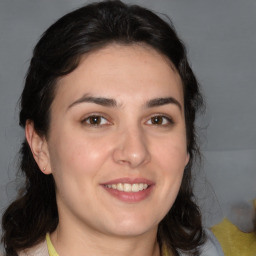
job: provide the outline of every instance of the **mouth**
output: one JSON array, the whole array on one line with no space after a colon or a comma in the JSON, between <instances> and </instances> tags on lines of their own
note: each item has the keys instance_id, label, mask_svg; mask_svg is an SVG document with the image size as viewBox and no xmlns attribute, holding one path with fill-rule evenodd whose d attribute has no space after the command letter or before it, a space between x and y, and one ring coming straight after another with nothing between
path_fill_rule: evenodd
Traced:
<instances>
[{"instance_id":1,"label":"mouth","mask_svg":"<svg viewBox=\"0 0 256 256\"><path fill-rule=\"evenodd\" d=\"M123 192L132 192L136 193L147 189L149 186L148 184L144 183L132 183L134 184L126 183L118 183L114 184L110 184L104 185L105 187Z\"/></svg>"},{"instance_id":2,"label":"mouth","mask_svg":"<svg viewBox=\"0 0 256 256\"><path fill-rule=\"evenodd\" d=\"M120 178L122 179L118 179L110 181L106 183L102 184L103 188L112 196L113 196L119 200L120 200L127 203L136 203L144 200L150 196L152 194L154 185L156 185L151 181L146 179L140 178L134 179L124 178Z\"/></svg>"}]
</instances>

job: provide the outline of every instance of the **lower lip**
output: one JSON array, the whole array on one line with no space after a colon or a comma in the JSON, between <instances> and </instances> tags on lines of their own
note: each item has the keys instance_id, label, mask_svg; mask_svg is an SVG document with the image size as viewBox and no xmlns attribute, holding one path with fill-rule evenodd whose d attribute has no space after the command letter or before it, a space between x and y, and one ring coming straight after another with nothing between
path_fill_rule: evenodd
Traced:
<instances>
[{"instance_id":1,"label":"lower lip","mask_svg":"<svg viewBox=\"0 0 256 256\"><path fill-rule=\"evenodd\" d=\"M120 191L116 189L109 188L105 186L103 186L104 189L113 196L122 201L129 203L136 203L144 200L148 197L149 197L152 191L154 186L152 185L150 185L147 189L137 192L128 192Z\"/></svg>"}]
</instances>

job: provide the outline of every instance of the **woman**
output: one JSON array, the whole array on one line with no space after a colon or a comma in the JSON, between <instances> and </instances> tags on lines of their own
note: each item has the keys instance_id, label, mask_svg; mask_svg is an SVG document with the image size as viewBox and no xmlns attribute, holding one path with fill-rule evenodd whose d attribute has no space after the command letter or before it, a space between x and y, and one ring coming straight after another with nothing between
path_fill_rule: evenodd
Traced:
<instances>
[{"instance_id":1,"label":"woman","mask_svg":"<svg viewBox=\"0 0 256 256\"><path fill-rule=\"evenodd\" d=\"M3 241L7 255L200 255L210 255L212 249L217 256L217 248L207 237L202 227L200 212L194 200L191 181L192 166L199 151L196 141L194 122L196 113L202 105L202 99L196 79L187 61L185 49L172 27L150 11L138 6L128 6L119 1L108 1L88 5L64 16L48 29L35 47L21 99L20 125L25 128L26 138L21 149L21 169L26 178L25 185L18 198L8 208L3 216Z\"/></svg>"}]
</instances>

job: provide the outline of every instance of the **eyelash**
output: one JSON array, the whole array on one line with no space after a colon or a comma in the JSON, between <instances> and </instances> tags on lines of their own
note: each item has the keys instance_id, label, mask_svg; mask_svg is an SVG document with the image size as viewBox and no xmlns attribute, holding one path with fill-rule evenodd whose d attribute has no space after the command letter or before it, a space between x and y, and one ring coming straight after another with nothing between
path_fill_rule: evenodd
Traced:
<instances>
[{"instance_id":1,"label":"eyelash","mask_svg":"<svg viewBox=\"0 0 256 256\"><path fill-rule=\"evenodd\" d=\"M91 115L82 120L82 124L85 124L89 126L97 127L109 125L112 123L108 121L108 119L100 115L94 114L96 115ZM101 122L104 119L105 120L103 124L99 123L96 122L99 121ZM96 121L95 123L89 122L91 121Z\"/></svg>"},{"instance_id":2,"label":"eyelash","mask_svg":"<svg viewBox=\"0 0 256 256\"><path fill-rule=\"evenodd\" d=\"M146 123L147 124L150 120L151 122L150 126L151 125L156 126L165 126L163 127L169 126L174 124L174 122L171 118L161 114L157 114L159 115L155 115L150 118ZM155 122L159 121L160 119L161 123L160 124L156 123L152 123Z\"/></svg>"},{"instance_id":3,"label":"eyelash","mask_svg":"<svg viewBox=\"0 0 256 256\"><path fill-rule=\"evenodd\" d=\"M88 116L81 121L81 123L90 126L95 127L99 127L104 126L111 125L111 123L108 119L101 115L95 114ZM147 125L160 126L164 127L169 126L174 124L174 122L171 118L161 114L159 114L151 117L144 123ZM160 121L160 123L158 123L156 122ZM101 122L104 121L104 123ZM149 123L150 122L152 123Z\"/></svg>"}]
</instances>

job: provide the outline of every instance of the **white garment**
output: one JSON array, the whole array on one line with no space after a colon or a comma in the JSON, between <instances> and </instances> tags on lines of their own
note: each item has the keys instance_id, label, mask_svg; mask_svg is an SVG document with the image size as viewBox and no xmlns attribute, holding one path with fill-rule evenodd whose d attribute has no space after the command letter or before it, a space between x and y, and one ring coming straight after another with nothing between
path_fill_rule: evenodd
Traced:
<instances>
[{"instance_id":1,"label":"white garment","mask_svg":"<svg viewBox=\"0 0 256 256\"><path fill-rule=\"evenodd\" d=\"M220 245L218 241L214 235L210 230L206 229L205 231L207 239L205 243L200 247L201 254L197 256L224 256L224 254ZM185 253L179 252L180 256L190 256L190 253Z\"/></svg>"},{"instance_id":2,"label":"white garment","mask_svg":"<svg viewBox=\"0 0 256 256\"><path fill-rule=\"evenodd\" d=\"M218 241L214 235L210 230L205 230L206 232L207 238L208 238L206 243L204 245L202 249L202 251L201 256L224 256L224 254L220 245Z\"/></svg>"},{"instance_id":3,"label":"white garment","mask_svg":"<svg viewBox=\"0 0 256 256\"><path fill-rule=\"evenodd\" d=\"M42 241L44 242L39 243L39 244L27 249L23 250L19 252L18 251L18 256L49 256L47 244L46 240Z\"/></svg>"}]
</instances>

